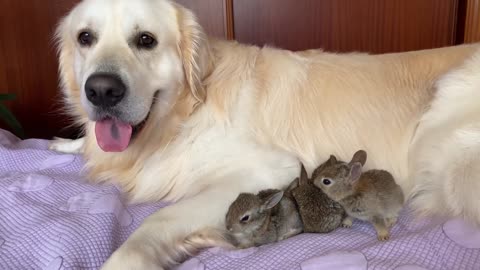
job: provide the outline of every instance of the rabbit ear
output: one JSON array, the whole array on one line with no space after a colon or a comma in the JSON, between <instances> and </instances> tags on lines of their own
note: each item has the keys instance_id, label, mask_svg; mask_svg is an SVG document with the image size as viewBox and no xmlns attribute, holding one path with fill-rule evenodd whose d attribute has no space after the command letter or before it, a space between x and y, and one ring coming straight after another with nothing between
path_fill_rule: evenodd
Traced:
<instances>
[{"instance_id":1,"label":"rabbit ear","mask_svg":"<svg viewBox=\"0 0 480 270\"><path fill-rule=\"evenodd\" d=\"M326 166L330 166L334 165L338 162L335 156L334 155L330 155L329 159L322 164L313 171L312 175L312 179L314 179L318 177L322 171Z\"/></svg>"},{"instance_id":2,"label":"rabbit ear","mask_svg":"<svg viewBox=\"0 0 480 270\"><path fill-rule=\"evenodd\" d=\"M357 181L360 177L362 173L362 164L359 162L355 162L350 166L349 179L352 183Z\"/></svg>"},{"instance_id":3,"label":"rabbit ear","mask_svg":"<svg viewBox=\"0 0 480 270\"><path fill-rule=\"evenodd\" d=\"M337 163L337 160L335 156L334 155L330 155L329 160L326 162L330 165L333 165Z\"/></svg>"},{"instance_id":4,"label":"rabbit ear","mask_svg":"<svg viewBox=\"0 0 480 270\"><path fill-rule=\"evenodd\" d=\"M352 158L352 159L349 164L352 165L354 164L352 163L358 162L363 166L365 165L367 158L367 154L364 150L360 150L356 152Z\"/></svg>"},{"instance_id":5,"label":"rabbit ear","mask_svg":"<svg viewBox=\"0 0 480 270\"><path fill-rule=\"evenodd\" d=\"M301 186L306 185L308 182L308 176L305 168L303 163L301 163L301 171L300 175L299 184Z\"/></svg>"},{"instance_id":6,"label":"rabbit ear","mask_svg":"<svg viewBox=\"0 0 480 270\"><path fill-rule=\"evenodd\" d=\"M270 209L274 207L280 202L282 198L284 193L282 190L271 195L267 198L266 199L261 208L262 212L263 211Z\"/></svg>"}]
</instances>

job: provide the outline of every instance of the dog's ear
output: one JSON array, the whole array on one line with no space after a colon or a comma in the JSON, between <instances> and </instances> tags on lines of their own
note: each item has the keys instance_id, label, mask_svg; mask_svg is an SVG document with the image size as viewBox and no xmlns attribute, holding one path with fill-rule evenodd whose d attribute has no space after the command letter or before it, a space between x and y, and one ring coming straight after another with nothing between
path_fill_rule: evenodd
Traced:
<instances>
[{"instance_id":1,"label":"dog's ear","mask_svg":"<svg viewBox=\"0 0 480 270\"><path fill-rule=\"evenodd\" d=\"M208 70L210 63L210 50L206 35L202 28L198 22L196 16L189 10L179 5L176 5L178 23L180 31L180 40L178 46L179 53L182 59L183 67L185 75L185 80L193 95L199 102L204 102L206 98L206 92L202 81Z\"/></svg>"},{"instance_id":2,"label":"dog's ear","mask_svg":"<svg viewBox=\"0 0 480 270\"><path fill-rule=\"evenodd\" d=\"M334 165L338 162L335 156L334 155L330 155L329 159L316 168L313 172L311 177L313 180L318 177L325 167L329 166L333 166Z\"/></svg>"}]
</instances>

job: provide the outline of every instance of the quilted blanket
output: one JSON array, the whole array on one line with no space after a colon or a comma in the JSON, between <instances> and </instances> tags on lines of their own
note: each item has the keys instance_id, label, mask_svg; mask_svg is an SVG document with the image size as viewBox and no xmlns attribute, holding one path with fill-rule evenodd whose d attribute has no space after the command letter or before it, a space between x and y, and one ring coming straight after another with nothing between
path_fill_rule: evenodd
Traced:
<instances>
[{"instance_id":1,"label":"quilted blanket","mask_svg":"<svg viewBox=\"0 0 480 270\"><path fill-rule=\"evenodd\" d=\"M113 251L121 245L146 217L167 204L162 202L137 205L126 205L118 188L108 185L94 185L87 183L82 168L83 161L81 156L51 152L47 148L48 141L35 139L22 141L6 131L0 130L0 269L98 269ZM438 220L414 219L406 207L393 230L391 239L386 242L378 242L373 227L363 222L355 222L351 229L340 229L328 234L303 234L277 243L255 248L234 251L217 248L208 249L178 266L179 270L194 269L198 270L217 269L286 269L291 270L330 269L429 269L433 270L448 269L480 269L480 231L459 219L443 221Z\"/></svg>"}]
</instances>

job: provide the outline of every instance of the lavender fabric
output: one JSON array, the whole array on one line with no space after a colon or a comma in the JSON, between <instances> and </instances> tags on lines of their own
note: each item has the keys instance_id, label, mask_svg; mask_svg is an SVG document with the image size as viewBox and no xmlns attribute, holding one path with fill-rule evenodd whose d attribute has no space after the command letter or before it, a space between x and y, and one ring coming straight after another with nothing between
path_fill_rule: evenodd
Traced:
<instances>
[{"instance_id":1,"label":"lavender fabric","mask_svg":"<svg viewBox=\"0 0 480 270\"><path fill-rule=\"evenodd\" d=\"M87 183L81 171L83 162L81 156L57 153L47 150L47 140L29 140L21 141L6 131L0 130L0 269L98 269L106 259L141 223L143 219L167 204L160 203L126 206L119 191L113 186L96 186ZM404 210L398 223L393 229L391 240L385 243L377 242L374 229L370 225L356 221L351 229L339 229L329 234L303 234L275 244L236 251L212 248L178 266L178 270L237 269L295 269L299 270L362 269L418 269L480 269L480 231L457 219L447 221L415 220L408 210Z\"/></svg>"}]
</instances>

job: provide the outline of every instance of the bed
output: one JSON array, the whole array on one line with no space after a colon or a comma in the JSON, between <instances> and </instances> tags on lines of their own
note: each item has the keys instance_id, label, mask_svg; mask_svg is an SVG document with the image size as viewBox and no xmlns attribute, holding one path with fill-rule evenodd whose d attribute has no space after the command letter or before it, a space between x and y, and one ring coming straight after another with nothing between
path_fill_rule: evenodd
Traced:
<instances>
[{"instance_id":1,"label":"bed","mask_svg":"<svg viewBox=\"0 0 480 270\"><path fill-rule=\"evenodd\" d=\"M82 156L56 153L47 149L48 141L35 139L20 140L7 131L0 130L0 269L98 269L108 257L141 223L144 218L168 204L164 202L135 205L126 205L120 191L114 186L108 185L100 186L87 183L82 168ZM366 223L355 222L351 229L339 229L329 234L302 234L275 244L235 251L218 248L211 248L177 266L177 270L251 269L300 270L323 269L398 269L429 269L433 270L448 269L480 269L480 231L460 220L414 219L407 206L403 211L397 225L393 228L391 239L384 243L377 241L374 229Z\"/></svg>"}]
</instances>

